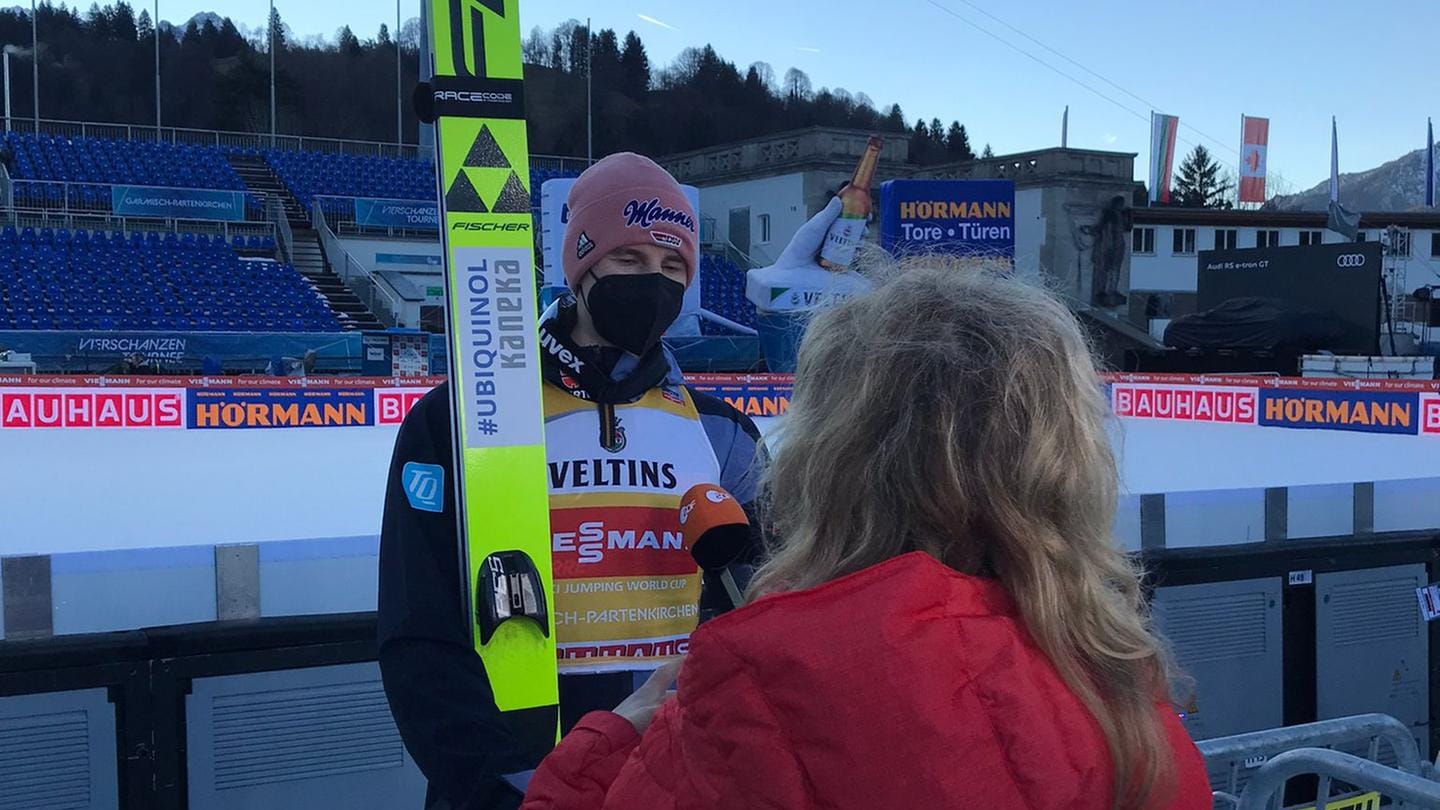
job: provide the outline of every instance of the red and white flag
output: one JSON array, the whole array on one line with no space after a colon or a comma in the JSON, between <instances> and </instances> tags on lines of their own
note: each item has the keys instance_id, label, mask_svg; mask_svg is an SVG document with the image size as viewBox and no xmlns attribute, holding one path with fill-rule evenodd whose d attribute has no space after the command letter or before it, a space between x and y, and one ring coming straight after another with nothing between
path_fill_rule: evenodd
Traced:
<instances>
[{"instance_id":1,"label":"red and white flag","mask_svg":"<svg viewBox=\"0 0 1440 810\"><path fill-rule=\"evenodd\" d=\"M1261 203L1265 202L1266 155L1268 143L1269 118L1248 117L1242 115L1242 144L1238 201Z\"/></svg>"}]
</instances>

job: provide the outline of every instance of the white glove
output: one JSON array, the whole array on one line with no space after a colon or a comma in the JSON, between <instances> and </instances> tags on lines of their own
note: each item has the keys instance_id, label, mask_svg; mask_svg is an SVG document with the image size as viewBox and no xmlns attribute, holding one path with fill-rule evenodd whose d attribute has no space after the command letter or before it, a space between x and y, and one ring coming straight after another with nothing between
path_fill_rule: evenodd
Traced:
<instances>
[{"instance_id":1,"label":"white glove","mask_svg":"<svg viewBox=\"0 0 1440 810\"><path fill-rule=\"evenodd\" d=\"M830 226L840 217L842 201L836 197L797 231L776 262L771 266L750 270L747 274L747 298L761 311L774 312L819 309L868 291L872 286L868 280L853 271L833 271L820 266L817 258Z\"/></svg>"}]
</instances>

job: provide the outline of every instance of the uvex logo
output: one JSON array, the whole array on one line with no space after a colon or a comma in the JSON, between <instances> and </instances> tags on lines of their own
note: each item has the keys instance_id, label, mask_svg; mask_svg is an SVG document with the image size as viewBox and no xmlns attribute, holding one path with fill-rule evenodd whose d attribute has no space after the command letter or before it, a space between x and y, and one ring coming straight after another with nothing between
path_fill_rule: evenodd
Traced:
<instances>
[{"instance_id":1,"label":"uvex logo","mask_svg":"<svg viewBox=\"0 0 1440 810\"><path fill-rule=\"evenodd\" d=\"M580 373L584 365L581 360L561 344L547 331L541 330L541 344L551 356L576 373Z\"/></svg>"},{"instance_id":2,"label":"uvex logo","mask_svg":"<svg viewBox=\"0 0 1440 810\"><path fill-rule=\"evenodd\" d=\"M1363 267L1367 261L1363 254L1344 254L1337 257L1337 266L1344 268L1356 268Z\"/></svg>"}]
</instances>

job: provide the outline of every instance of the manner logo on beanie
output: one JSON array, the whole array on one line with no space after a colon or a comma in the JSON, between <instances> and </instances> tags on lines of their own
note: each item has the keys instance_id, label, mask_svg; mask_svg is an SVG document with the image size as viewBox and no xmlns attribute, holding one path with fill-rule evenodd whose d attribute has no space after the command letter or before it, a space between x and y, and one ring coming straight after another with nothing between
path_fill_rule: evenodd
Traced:
<instances>
[{"instance_id":1,"label":"manner logo on beanie","mask_svg":"<svg viewBox=\"0 0 1440 810\"><path fill-rule=\"evenodd\" d=\"M657 222L664 222L678 224L693 232L695 230L693 217L684 211L663 206L658 198L653 198L647 202L632 199L625 206L623 212L627 219L626 226L650 228Z\"/></svg>"},{"instance_id":2,"label":"manner logo on beanie","mask_svg":"<svg viewBox=\"0 0 1440 810\"><path fill-rule=\"evenodd\" d=\"M567 282L573 286L601 259L619 248L643 245L659 246L676 251L686 261L687 285L694 279L699 260L698 219L693 205L678 182L654 161L633 153L617 153L598 161L584 172L571 188L566 203L569 215L565 225L563 268Z\"/></svg>"}]
</instances>

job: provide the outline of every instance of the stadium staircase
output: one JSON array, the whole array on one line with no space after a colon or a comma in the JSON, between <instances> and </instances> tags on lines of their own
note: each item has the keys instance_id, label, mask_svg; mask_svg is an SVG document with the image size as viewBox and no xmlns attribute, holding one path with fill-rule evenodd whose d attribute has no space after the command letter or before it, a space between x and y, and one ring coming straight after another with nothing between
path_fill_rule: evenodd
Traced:
<instances>
[{"instance_id":1,"label":"stadium staircase","mask_svg":"<svg viewBox=\"0 0 1440 810\"><path fill-rule=\"evenodd\" d=\"M293 266L321 293L348 330L381 330L386 328L375 315L327 264L318 235L311 224L308 212L278 177L264 157L254 154L232 153L227 155L227 160L251 191L259 194L272 196L279 201L293 235L291 245Z\"/></svg>"}]
</instances>

